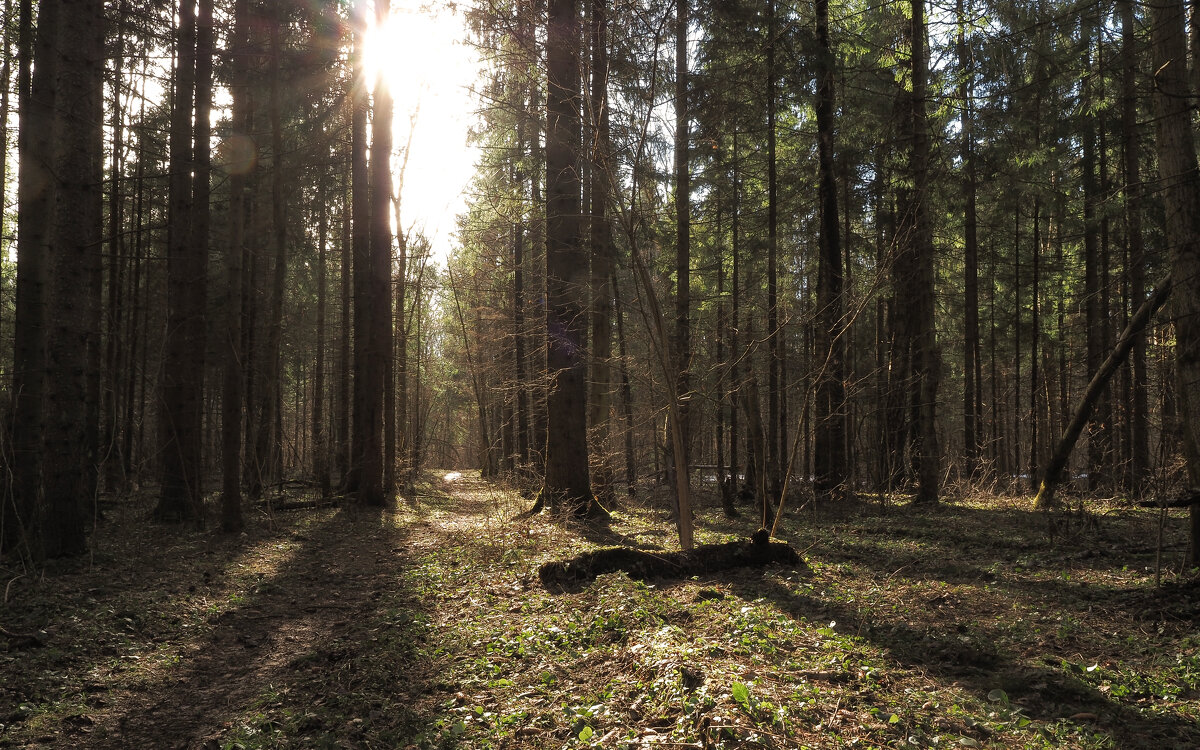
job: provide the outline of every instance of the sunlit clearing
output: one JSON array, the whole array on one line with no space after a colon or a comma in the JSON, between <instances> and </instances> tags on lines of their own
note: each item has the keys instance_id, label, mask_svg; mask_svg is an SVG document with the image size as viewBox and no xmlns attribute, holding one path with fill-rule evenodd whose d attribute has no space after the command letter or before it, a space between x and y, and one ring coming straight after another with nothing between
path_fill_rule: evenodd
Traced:
<instances>
[{"instance_id":1,"label":"sunlit clearing","mask_svg":"<svg viewBox=\"0 0 1200 750\"><path fill-rule=\"evenodd\" d=\"M462 478L462 473L457 471L453 471L448 473L444 477L444 481L451 482Z\"/></svg>"},{"instance_id":2,"label":"sunlit clearing","mask_svg":"<svg viewBox=\"0 0 1200 750\"><path fill-rule=\"evenodd\" d=\"M433 243L436 256L446 257L455 215L465 208L464 192L474 170L478 150L465 144L476 107L470 91L478 75L478 63L473 50L460 42L464 34L463 18L449 5L420 5L409 0L393 0L391 15L383 25L370 24L364 42L364 63L367 86L372 87L380 76L389 87L395 102L394 123L394 170L399 183L405 148L410 148L401 195L401 218L405 232L411 227L424 230Z\"/></svg>"}]
</instances>

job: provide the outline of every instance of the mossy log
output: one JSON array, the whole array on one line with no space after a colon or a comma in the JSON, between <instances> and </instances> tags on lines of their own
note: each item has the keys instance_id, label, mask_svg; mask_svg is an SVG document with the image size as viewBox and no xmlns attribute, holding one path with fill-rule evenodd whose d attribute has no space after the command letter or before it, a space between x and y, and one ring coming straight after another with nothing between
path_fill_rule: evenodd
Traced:
<instances>
[{"instance_id":1,"label":"mossy log","mask_svg":"<svg viewBox=\"0 0 1200 750\"><path fill-rule=\"evenodd\" d=\"M686 551L670 552L651 552L624 547L607 548L585 553L571 559L546 563L539 570L539 578L546 588L562 587L587 583L602 574L623 571L631 578L641 580L664 578L682 578L740 568L763 567L776 563L784 565L801 566L803 562L798 552L787 543L771 543L765 530L760 530L749 540L698 546Z\"/></svg>"}]
</instances>

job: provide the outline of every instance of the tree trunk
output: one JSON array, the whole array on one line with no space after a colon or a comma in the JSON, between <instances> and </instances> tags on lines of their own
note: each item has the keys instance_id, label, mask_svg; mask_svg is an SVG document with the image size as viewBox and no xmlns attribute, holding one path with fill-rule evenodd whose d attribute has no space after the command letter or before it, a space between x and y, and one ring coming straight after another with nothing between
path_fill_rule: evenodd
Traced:
<instances>
[{"instance_id":1,"label":"tree trunk","mask_svg":"<svg viewBox=\"0 0 1200 750\"><path fill-rule=\"evenodd\" d=\"M973 85L973 67L966 39L967 13L963 0L959 0L956 7L958 28L957 52L960 80L960 93L962 117L961 150L964 197L964 321L963 364L964 392L963 414L965 474L969 480L977 473L981 439L981 379L978 285L977 182L974 148Z\"/></svg>"},{"instance_id":2,"label":"tree trunk","mask_svg":"<svg viewBox=\"0 0 1200 750\"><path fill-rule=\"evenodd\" d=\"M144 370L139 359L146 348L142 340L147 328L140 324L145 297L143 281L145 199L145 157L146 149L144 133L139 132L137 138L137 162L134 170L133 243L130 261L132 267L127 295L130 299L123 331L128 345L128 354L125 361L124 406L122 433L123 474L127 483L132 484L134 479L134 460L135 436L140 430L134 417L143 406L143 399L137 397L140 383L144 381ZM139 121L145 118L145 90L148 62L143 59L140 87Z\"/></svg>"},{"instance_id":3,"label":"tree trunk","mask_svg":"<svg viewBox=\"0 0 1200 750\"><path fill-rule=\"evenodd\" d=\"M591 318L591 384L589 408L589 430L594 439L595 468L592 479L593 491L603 507L611 507L614 496L612 487L611 428L610 411L612 339L612 292L610 281L613 271L613 253L612 230L608 212L608 204L611 187L611 167L609 158L608 57L608 12L606 0L591 0L592 47L591 86L592 119L594 130L591 153L591 224L590 228L592 303ZM682 8L688 0L679 0Z\"/></svg>"},{"instance_id":4,"label":"tree trunk","mask_svg":"<svg viewBox=\"0 0 1200 750\"><path fill-rule=\"evenodd\" d=\"M215 34L213 16L213 0L199 0L197 11L195 102L191 221L189 229L196 281L191 292L196 311L191 335L195 337L193 345L196 350L192 355L191 364L200 374L196 376L197 405L196 428L196 485L198 493L196 507L202 510L202 494L201 479L204 469L203 409L204 405L203 373L206 367L207 313L207 285L211 214L210 206L211 190L211 115L213 96L213 60L215 53Z\"/></svg>"},{"instance_id":5,"label":"tree trunk","mask_svg":"<svg viewBox=\"0 0 1200 750\"><path fill-rule=\"evenodd\" d=\"M345 492L361 497L367 486L364 482L364 464L370 460L370 454L379 450L378 443L372 444L372 423L368 413L371 396L366 375L370 365L371 316L373 312L371 274L371 204L369 192L370 177L367 161L367 121L368 99L366 87L362 84L365 74L363 59L367 7L366 0L356 0L353 6L354 49L353 54L354 74L351 83L351 140L353 299L353 389L351 457L345 482Z\"/></svg>"},{"instance_id":6,"label":"tree trunk","mask_svg":"<svg viewBox=\"0 0 1200 750\"><path fill-rule=\"evenodd\" d=\"M100 300L102 225L102 98L104 62L104 12L102 0L80 0L62 3L59 30L60 57L56 74L59 128L55 175L55 247L51 278L52 301L48 317L46 410L40 552L48 558L82 553L86 548L86 510L95 499L90 484L96 464L96 440L89 399L98 363Z\"/></svg>"},{"instance_id":7,"label":"tree trunk","mask_svg":"<svg viewBox=\"0 0 1200 750\"><path fill-rule=\"evenodd\" d=\"M525 248L528 218L525 188L526 176L518 166L514 175L514 185L518 199L518 210L515 222L512 255L513 277L512 311L514 344L513 348L515 385L516 441L520 473L524 476L528 475L530 459L528 366L526 348L527 334L525 320ZM525 158L529 147L526 141L526 117L523 113L517 120L516 127L517 161ZM525 106L527 91L521 90L519 110ZM530 106L534 97L530 96Z\"/></svg>"},{"instance_id":8,"label":"tree trunk","mask_svg":"<svg viewBox=\"0 0 1200 750\"><path fill-rule=\"evenodd\" d=\"M397 228L398 232L395 293L393 318L395 379L391 386L395 391L395 400L393 420L395 432L391 454L393 470L399 472L401 488L409 486L411 478L407 471L401 470L406 462L407 445L410 439L407 427L409 410L408 391L408 332L406 320L407 278L408 256L407 238L401 229L400 220L399 187L396 199Z\"/></svg>"},{"instance_id":9,"label":"tree trunk","mask_svg":"<svg viewBox=\"0 0 1200 750\"><path fill-rule=\"evenodd\" d=\"M1122 155L1124 167L1124 200L1128 254L1128 295L1133 303L1140 304L1145 296L1146 259L1142 231L1142 194L1137 117L1137 61L1133 1L1119 0L1118 5L1122 28L1122 80L1121 125L1123 140ZM1142 496L1149 468L1147 343L1145 333L1137 333L1131 354L1132 366L1130 429L1130 449L1129 490L1136 499Z\"/></svg>"},{"instance_id":10,"label":"tree trunk","mask_svg":"<svg viewBox=\"0 0 1200 750\"><path fill-rule=\"evenodd\" d=\"M225 267L227 280L225 338L222 354L222 417L221 440L222 472L221 529L227 533L237 533L243 528L241 483L243 396L244 374L241 367L243 262L248 218L251 213L247 193L248 172L253 168L250 153L248 70L249 0L238 0L234 8L230 91L232 99L232 132L225 170L229 173L230 197L229 211L230 235L225 254Z\"/></svg>"},{"instance_id":11,"label":"tree trunk","mask_svg":"<svg viewBox=\"0 0 1200 750\"><path fill-rule=\"evenodd\" d=\"M768 0L767 7L768 18L766 52L767 96L767 147L768 193L767 219L768 223L767 297L768 381L768 413L765 450L765 470L772 496L781 489L781 467L783 452L779 450L780 430L780 374L782 350L778 328L778 243L777 230L778 196L776 157L777 82L775 65L776 19L775 0ZM766 497L758 497L760 502L766 502Z\"/></svg>"},{"instance_id":12,"label":"tree trunk","mask_svg":"<svg viewBox=\"0 0 1200 750\"><path fill-rule=\"evenodd\" d=\"M282 403L282 375L281 362L283 311L288 263L284 161L284 148L282 134L281 70L283 11L277 7L270 23L270 66L267 103L271 146L271 224L270 235L274 258L269 296L266 342L261 355L259 402L261 406L254 449L256 467L261 476L272 482L280 480L280 456L282 437L279 427Z\"/></svg>"},{"instance_id":13,"label":"tree trunk","mask_svg":"<svg viewBox=\"0 0 1200 750\"><path fill-rule=\"evenodd\" d=\"M120 378L123 370L120 366L120 335L123 283L123 198L121 193L124 156L123 55L127 10L122 0L117 10L118 28L112 71L112 99L111 124L113 135L110 166L107 246L107 303L104 315L104 351L100 439L102 451L99 458L103 466L105 489L111 492L120 490L124 483L121 473L123 463L117 431L117 414L119 410ZM5 128L7 120L7 70L0 74L4 87L0 107L0 128ZM5 132L4 143L0 143L0 164L6 156L7 136ZM0 184L5 184L5 169L0 168ZM6 51L5 60L6 69L8 56Z\"/></svg>"},{"instance_id":14,"label":"tree trunk","mask_svg":"<svg viewBox=\"0 0 1200 750\"><path fill-rule=\"evenodd\" d=\"M1174 295L1172 314L1175 330L1176 393L1188 482L1191 487L1200 487L1200 170L1197 165L1191 110L1192 92L1188 77L1183 2L1171 0L1152 6L1153 58L1151 68L1155 73L1156 140L1159 162L1159 176L1166 213L1166 227L1174 283L1179 286ZM1190 565L1200 564L1200 504L1190 507Z\"/></svg>"},{"instance_id":15,"label":"tree trunk","mask_svg":"<svg viewBox=\"0 0 1200 750\"><path fill-rule=\"evenodd\" d=\"M913 453L918 485L915 502L938 502L941 458L936 429L936 403L940 366L936 346L934 324L934 266L932 233L929 216L929 141L926 105L928 71L925 50L924 0L911 0L911 67L912 83L910 123L911 146L909 168L912 183L909 204L904 216L907 224L900 240L906 256L896 265L906 280L905 294L897 301L907 307L905 329L910 360L908 388L913 407Z\"/></svg>"},{"instance_id":16,"label":"tree trunk","mask_svg":"<svg viewBox=\"0 0 1200 750\"><path fill-rule=\"evenodd\" d=\"M726 460L726 428L728 383L731 360L726 350L726 333L730 328L726 306L725 261L721 207L718 203L716 214L716 281L717 301L715 338L716 342L716 396L714 403L716 460L715 477L724 515L728 518L739 517L734 501L736 483L733 478L736 469L730 470Z\"/></svg>"},{"instance_id":17,"label":"tree trunk","mask_svg":"<svg viewBox=\"0 0 1200 750\"><path fill-rule=\"evenodd\" d=\"M168 323L160 384L161 412L160 421L163 474L160 498L153 517L166 522L194 521L200 518L202 497L201 458L205 313L203 289L206 277L207 249L192 246L194 129L192 114L196 87L196 0L180 0L174 88L170 129L170 157L167 280Z\"/></svg>"},{"instance_id":18,"label":"tree trunk","mask_svg":"<svg viewBox=\"0 0 1200 750\"><path fill-rule=\"evenodd\" d=\"M1102 337L1102 327L1108 323L1101 319L1099 223L1096 214L1100 197L1096 174L1096 132L1093 118L1085 118L1082 136L1082 148L1084 239L1084 299L1086 330L1086 357L1088 378L1095 377L1105 355ZM1088 428L1088 487L1095 490L1109 481L1110 444L1107 426L1095 418L1100 410L1093 410L1094 417ZM1089 14L1085 31L1089 48L1089 69L1091 44L1095 36L1094 18ZM1094 99L1089 76L1084 82L1084 96L1087 101Z\"/></svg>"},{"instance_id":19,"label":"tree trunk","mask_svg":"<svg viewBox=\"0 0 1200 750\"><path fill-rule=\"evenodd\" d=\"M547 394L546 417L547 422L545 491L552 507L562 503L578 516L593 513L586 438L586 360L583 355L585 313L581 290L587 289L587 258L582 245L579 165L580 141L580 84L577 0L550 0L546 41L548 99L545 138L546 160L546 291L547 370L553 382Z\"/></svg>"},{"instance_id":20,"label":"tree trunk","mask_svg":"<svg viewBox=\"0 0 1200 750\"><path fill-rule=\"evenodd\" d=\"M742 239L739 232L739 216L742 211L742 186L738 172L738 131L733 130L733 162L731 171L733 196L732 214L730 221L730 316L733 323L728 330L730 337L730 386L728 386L727 407L730 412L730 469L733 474L731 492L737 492L739 471L738 450L739 425L738 414L738 389L742 388L742 368L738 365L742 357L742 343L738 334L742 318Z\"/></svg>"},{"instance_id":21,"label":"tree trunk","mask_svg":"<svg viewBox=\"0 0 1200 750\"><path fill-rule=\"evenodd\" d=\"M619 307L616 312L616 323L618 343L618 356L620 364L621 388L621 396L624 419L624 450L627 494L631 499L636 495L637 475L637 466L634 445L634 414L632 390L629 376L623 312ZM610 281L613 298L619 302L621 297L614 272Z\"/></svg>"},{"instance_id":22,"label":"tree trunk","mask_svg":"<svg viewBox=\"0 0 1200 750\"><path fill-rule=\"evenodd\" d=\"M366 356L363 362L364 367L356 372L356 381L363 378L364 396L362 403L365 423L361 484L358 497L365 505L384 506L389 498L383 493L383 452L384 390L386 385L387 363L392 356L391 300L390 284L392 251L391 216L390 208L393 190L391 168L393 104L386 77L381 75L377 80L373 96L370 184L369 286L369 320L366 326ZM389 0L375 0L376 25L381 27L391 11Z\"/></svg>"},{"instance_id":23,"label":"tree trunk","mask_svg":"<svg viewBox=\"0 0 1200 750\"><path fill-rule=\"evenodd\" d=\"M818 198L820 205L819 259L816 320L818 371L815 398L814 489L818 495L834 495L843 492L847 476L846 434L845 359L842 249L838 213L837 187L833 160L834 96L833 53L829 37L828 0L815 0L818 49L816 59L816 103L819 175Z\"/></svg>"},{"instance_id":24,"label":"tree trunk","mask_svg":"<svg viewBox=\"0 0 1200 750\"><path fill-rule=\"evenodd\" d=\"M12 76L12 26L13 20L11 0L4 0L4 25L2 57L0 64L0 184L7 186L9 181L9 160L10 130L8 124L10 112L10 96ZM4 277L4 269L9 249L7 240L2 242L3 251L0 255L0 278ZM8 229L6 216L0 214L0 238L6 237ZM0 323L3 319L3 285L0 285ZM121 108L118 100L113 110L119 112ZM3 547L2 531L0 531L0 548ZM121 68L119 61L114 67L117 71ZM2 505L0 506L0 519L3 515Z\"/></svg>"},{"instance_id":25,"label":"tree trunk","mask_svg":"<svg viewBox=\"0 0 1200 750\"><path fill-rule=\"evenodd\" d=\"M1036 468L1040 464L1039 443L1040 414L1038 407L1038 400L1041 386L1039 362L1040 325L1041 223L1041 207L1040 196L1036 196L1033 201L1032 272L1031 310L1032 318L1030 341L1030 368L1029 419L1031 433L1030 442L1028 471L1031 485L1036 489ZM1040 119L1040 106L1036 108Z\"/></svg>"},{"instance_id":26,"label":"tree trunk","mask_svg":"<svg viewBox=\"0 0 1200 750\"><path fill-rule=\"evenodd\" d=\"M18 185L18 243L11 412L9 418L11 433L11 491L5 494L2 547L9 549L29 540L41 496L42 444L45 415L44 410L48 276L52 260L54 201L53 161L54 153L58 19L60 0L41 0L39 7L35 50L32 0L22 0L20 11L18 88L22 125L18 133L19 170ZM35 70L30 63L35 56L38 62Z\"/></svg>"},{"instance_id":27,"label":"tree trunk","mask_svg":"<svg viewBox=\"0 0 1200 750\"><path fill-rule=\"evenodd\" d=\"M311 425L312 459L316 483L320 489L322 498L327 498L331 493L324 409L325 387L325 360L326 328L328 232L329 217L327 185L328 172L321 172L317 199L319 203L316 330L312 419Z\"/></svg>"},{"instance_id":28,"label":"tree trunk","mask_svg":"<svg viewBox=\"0 0 1200 750\"><path fill-rule=\"evenodd\" d=\"M342 229L340 239L340 320L338 344L338 377L336 397L336 441L336 459L340 483L344 491L348 487L351 459L351 432L350 428L352 363L351 354L352 328L352 269L354 264L352 257L352 198L343 184L341 191L342 199Z\"/></svg>"},{"instance_id":29,"label":"tree trunk","mask_svg":"<svg viewBox=\"0 0 1200 750\"><path fill-rule=\"evenodd\" d=\"M675 139L674 143L676 245L675 265L676 281L674 347L676 377L677 411L685 466L690 464L691 433L690 426L690 372L692 354L690 320L690 276L691 254L690 237L691 193L689 156L688 49L689 0L676 0L675 52Z\"/></svg>"}]
</instances>

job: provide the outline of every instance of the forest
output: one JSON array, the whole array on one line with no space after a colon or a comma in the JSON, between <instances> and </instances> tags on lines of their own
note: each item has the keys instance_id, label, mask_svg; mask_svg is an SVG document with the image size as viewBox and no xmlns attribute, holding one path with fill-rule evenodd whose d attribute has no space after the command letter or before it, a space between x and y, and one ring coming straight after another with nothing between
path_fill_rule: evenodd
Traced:
<instances>
[{"instance_id":1,"label":"forest","mask_svg":"<svg viewBox=\"0 0 1200 750\"><path fill-rule=\"evenodd\" d=\"M0 747L696 747L1194 747L1200 745L1200 290L1200 1L812 0L473 0L2 0L0 109ZM421 212L461 162L472 174L435 218Z\"/></svg>"}]
</instances>

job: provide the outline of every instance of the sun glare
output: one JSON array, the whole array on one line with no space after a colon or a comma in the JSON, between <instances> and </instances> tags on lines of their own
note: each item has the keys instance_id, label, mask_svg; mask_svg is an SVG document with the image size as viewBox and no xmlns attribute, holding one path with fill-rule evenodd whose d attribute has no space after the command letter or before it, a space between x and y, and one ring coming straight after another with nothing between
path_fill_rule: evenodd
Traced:
<instances>
[{"instance_id":1,"label":"sun glare","mask_svg":"<svg viewBox=\"0 0 1200 750\"><path fill-rule=\"evenodd\" d=\"M381 76L394 98L394 134L396 171L404 161L404 148L410 149L401 192L401 212L404 232L413 227L424 231L434 244L435 255L444 258L448 253L455 216L465 208L465 190L474 170L478 151L466 143L476 107L471 92L480 67L470 48L461 41L465 33L462 16L450 5L432 6L406 0L393 0L391 14L385 23L369 25L364 41L364 64L367 86L372 88Z\"/></svg>"}]
</instances>

